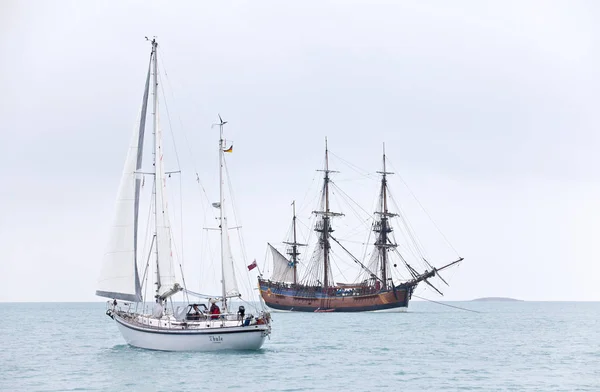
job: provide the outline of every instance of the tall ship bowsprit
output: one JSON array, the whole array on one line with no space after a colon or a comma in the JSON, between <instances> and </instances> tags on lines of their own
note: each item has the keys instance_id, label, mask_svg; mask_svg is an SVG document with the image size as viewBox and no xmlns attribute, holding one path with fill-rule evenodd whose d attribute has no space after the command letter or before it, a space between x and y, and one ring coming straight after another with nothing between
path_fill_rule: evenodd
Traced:
<instances>
[{"instance_id":1,"label":"tall ship bowsprit","mask_svg":"<svg viewBox=\"0 0 600 392\"><path fill-rule=\"evenodd\" d=\"M383 153L383 171L377 172L380 176L380 189L377 205L377 210L372 217L371 231L374 238L372 251L365 264L352 254L343 244L343 240L334 235L334 218L343 217L342 213L332 211L330 207L330 189L334 184L330 175L335 172L329 168L329 152L326 140L324 174L318 210L312 212L316 219L313 228L317 238L313 253L305 263L300 261L300 249L307 245L298 242L297 235L295 202L293 212L291 240L283 242L288 251L280 252L274 245L268 244L272 257L273 269L269 280L259 276L259 287L262 298L267 306L273 309L283 311L314 312L360 312L369 311L396 312L406 310L413 293L419 283L424 282L437 292L442 293L429 281L436 276L443 282L447 284L438 272L461 262L463 257L436 268L428 262L419 249L419 245L400 211L389 211L389 199L388 176L394 173L387 171L385 147ZM332 273L332 246L339 248L357 266L358 276L354 282L344 283L336 281ZM411 262L399 251L392 224L393 218L399 218L402 223L404 231L412 241L421 265ZM405 279L398 279L399 273L394 273L400 264L408 274Z\"/></svg>"}]
</instances>

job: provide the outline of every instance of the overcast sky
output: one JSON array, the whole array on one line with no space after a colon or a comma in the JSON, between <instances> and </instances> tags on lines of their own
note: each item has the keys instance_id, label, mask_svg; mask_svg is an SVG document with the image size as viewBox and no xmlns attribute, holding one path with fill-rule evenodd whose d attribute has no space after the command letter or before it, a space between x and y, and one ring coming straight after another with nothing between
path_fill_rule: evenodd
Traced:
<instances>
[{"instance_id":1,"label":"overcast sky","mask_svg":"<svg viewBox=\"0 0 600 392\"><path fill-rule=\"evenodd\" d=\"M302 200L323 160L323 139L327 135L332 153L370 172L379 171L381 143L385 142L389 159L465 262L446 275L452 285L444 289L446 300L463 300L484 296L507 296L530 300L600 300L600 164L599 73L600 5L592 1L365 1L239 2L6 1L0 1L0 224L0 301L95 301L95 289L127 146L140 104L150 48L143 36L158 36L168 105L182 163L182 177L193 178L196 166L210 199L218 200L215 144L219 134L210 127L220 112L228 122L227 135L236 145L228 159L238 209L243 221L248 258L264 263L266 242L283 241L288 225L291 199ZM365 188L340 164L340 187L360 199ZM200 228L207 219L195 200L199 192L183 203L193 212L183 221ZM200 255L191 238L184 261L191 265ZM434 262L439 265L456 257L452 251ZM438 232L424 230L418 237L436 236ZM420 295L439 300L431 291L420 291Z\"/></svg>"}]
</instances>

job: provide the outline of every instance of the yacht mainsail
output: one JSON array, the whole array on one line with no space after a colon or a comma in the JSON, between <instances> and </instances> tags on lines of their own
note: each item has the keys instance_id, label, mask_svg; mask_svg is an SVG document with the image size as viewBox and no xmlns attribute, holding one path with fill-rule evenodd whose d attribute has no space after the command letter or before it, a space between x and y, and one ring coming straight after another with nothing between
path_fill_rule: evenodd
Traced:
<instances>
[{"instance_id":1,"label":"yacht mainsail","mask_svg":"<svg viewBox=\"0 0 600 392\"><path fill-rule=\"evenodd\" d=\"M143 145L151 71L151 62L147 74L139 121L134 130L125 162L117 197L116 206L107 249L104 255L96 295L111 298L138 302L142 301L141 288L137 260L139 199L141 180L138 172L141 168L143 155Z\"/></svg>"}]
</instances>

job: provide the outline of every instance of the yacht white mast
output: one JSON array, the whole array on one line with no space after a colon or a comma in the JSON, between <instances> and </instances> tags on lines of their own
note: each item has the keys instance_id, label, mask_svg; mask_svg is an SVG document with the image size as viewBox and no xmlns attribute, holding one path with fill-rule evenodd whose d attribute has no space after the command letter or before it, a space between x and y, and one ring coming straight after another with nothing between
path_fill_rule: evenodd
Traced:
<instances>
[{"instance_id":1,"label":"yacht white mast","mask_svg":"<svg viewBox=\"0 0 600 392\"><path fill-rule=\"evenodd\" d=\"M161 206L158 205L157 189L160 184L158 184L156 173L157 173L156 157L157 145L157 140L158 122L157 118L158 104L158 96L157 92L158 88L157 50L158 44L155 38L152 41L153 78L153 110L152 114L153 120L153 167L154 185L153 189L155 205L154 206L154 220L155 224L154 229L156 268L156 292L155 297L158 302L159 300L160 280L159 257L158 249L159 245L157 240L158 232L158 223L157 214Z\"/></svg>"},{"instance_id":2,"label":"yacht white mast","mask_svg":"<svg viewBox=\"0 0 600 392\"><path fill-rule=\"evenodd\" d=\"M153 161L154 184L153 188L154 202L154 232L156 260L156 301L162 304L165 300L183 289L177 281L173 261L172 236L168 208L167 186L164 165L164 156L162 132L159 126L158 83L158 69L157 52L158 44L154 38L152 42L153 66L154 70L153 77L153 134L154 138Z\"/></svg>"},{"instance_id":3,"label":"yacht white mast","mask_svg":"<svg viewBox=\"0 0 600 392\"><path fill-rule=\"evenodd\" d=\"M226 242L224 236L228 236L227 229L227 225L224 225L224 203L224 188L223 177L224 155L224 150L223 127L227 122L222 120L221 116L219 114L219 126L220 130L219 149L219 183L220 197L219 201L220 205L219 212L220 210L220 225L219 225L221 236L221 250L222 294L223 312L227 313L227 299L226 301L227 294L225 278L225 252Z\"/></svg>"}]
</instances>

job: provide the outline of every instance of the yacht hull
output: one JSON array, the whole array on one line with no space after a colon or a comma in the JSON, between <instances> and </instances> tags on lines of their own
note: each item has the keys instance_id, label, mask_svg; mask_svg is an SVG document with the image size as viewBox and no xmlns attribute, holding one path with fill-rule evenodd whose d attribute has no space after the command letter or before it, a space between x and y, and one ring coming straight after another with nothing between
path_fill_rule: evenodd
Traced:
<instances>
[{"instance_id":1,"label":"yacht hull","mask_svg":"<svg viewBox=\"0 0 600 392\"><path fill-rule=\"evenodd\" d=\"M173 329L146 327L137 324L115 315L114 319L125 341L132 346L145 349L165 351L210 351L233 350L256 350L261 348L270 331L268 325L258 325L227 327L215 327L199 329Z\"/></svg>"}]
</instances>

